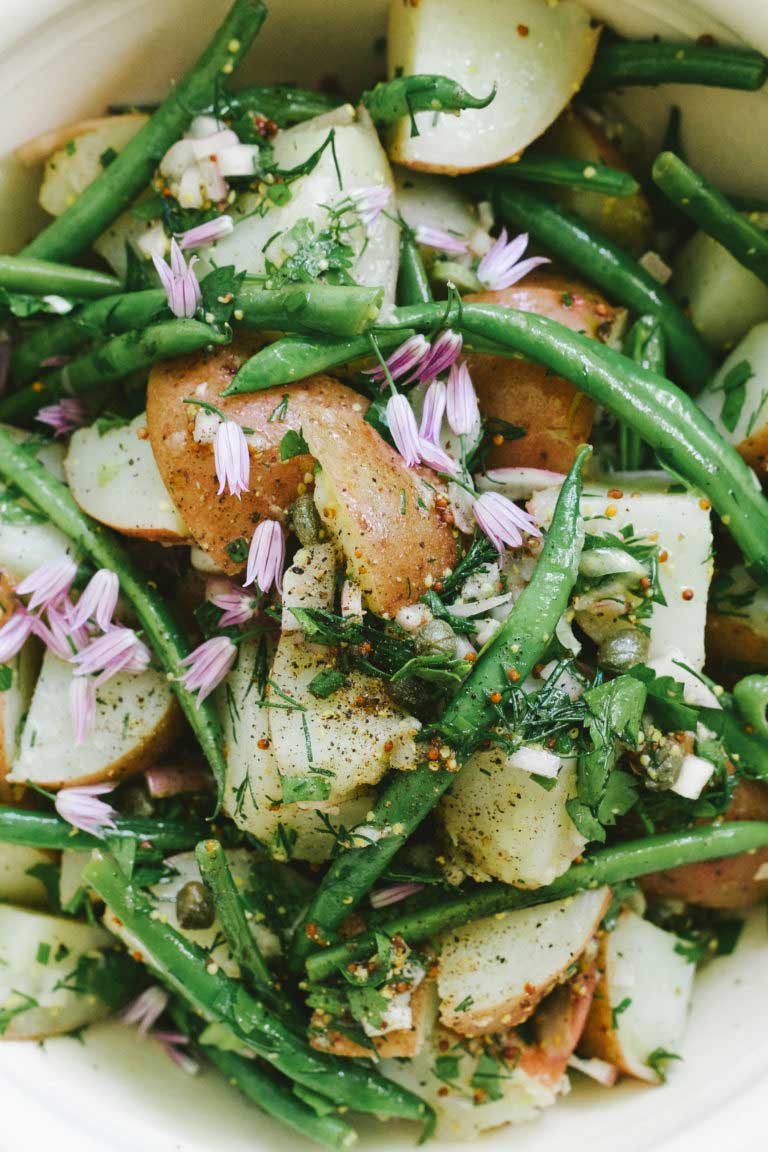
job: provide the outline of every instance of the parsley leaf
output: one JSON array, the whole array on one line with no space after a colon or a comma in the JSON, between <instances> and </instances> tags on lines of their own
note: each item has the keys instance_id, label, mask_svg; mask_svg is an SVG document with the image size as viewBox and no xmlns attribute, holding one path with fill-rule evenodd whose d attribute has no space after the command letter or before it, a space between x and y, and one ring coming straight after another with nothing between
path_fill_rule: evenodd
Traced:
<instances>
[{"instance_id":1,"label":"parsley leaf","mask_svg":"<svg viewBox=\"0 0 768 1152\"><path fill-rule=\"evenodd\" d=\"M280 441L280 461L286 461L298 456L309 455L310 451L301 431L297 432L289 428Z\"/></svg>"}]
</instances>

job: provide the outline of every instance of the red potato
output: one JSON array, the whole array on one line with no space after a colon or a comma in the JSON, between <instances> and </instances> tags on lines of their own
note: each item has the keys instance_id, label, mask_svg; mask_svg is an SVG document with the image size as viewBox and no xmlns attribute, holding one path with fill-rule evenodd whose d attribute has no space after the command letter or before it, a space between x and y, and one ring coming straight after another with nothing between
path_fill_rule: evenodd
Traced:
<instances>
[{"instance_id":1,"label":"red potato","mask_svg":"<svg viewBox=\"0 0 768 1152\"><path fill-rule=\"evenodd\" d=\"M370 1038L378 1058L412 1058L420 1051L434 1014L434 983L424 979L411 995L411 1007L413 1015L413 1028L394 1030L387 1034ZM310 1025L310 1046L320 1051L329 1052L336 1056L355 1058L373 1058L371 1051L336 1029L327 1027L327 1015L315 1009Z\"/></svg>"},{"instance_id":2,"label":"red potato","mask_svg":"<svg viewBox=\"0 0 768 1152\"><path fill-rule=\"evenodd\" d=\"M590 438L596 404L565 380L550 373L544 367L522 359L507 359L483 354L469 357L469 366L483 412L525 429L525 438L506 441L492 448L488 458L488 467L522 466L567 472L573 462L577 446ZM555 273L537 271L510 288L466 296L467 301L496 304L549 317L570 328L602 341L607 340L625 315L623 310L612 307L593 289Z\"/></svg>"},{"instance_id":3,"label":"red potato","mask_svg":"<svg viewBox=\"0 0 768 1152\"><path fill-rule=\"evenodd\" d=\"M283 519L299 492L317 481L316 501L321 518L341 548L371 610L394 615L401 606L417 601L430 583L456 562L456 539L450 526L440 516L433 493L364 419L367 404L359 394L329 376L317 376L294 386L226 398L221 396L247 354L243 347L205 356L188 357L157 366L150 375L147 402L147 425L154 455L165 486L197 545L224 571L233 575L242 571L244 562L231 556L227 546L240 539L249 543L256 523L263 518ZM251 490L238 499L226 493L218 497L212 443L195 441L196 407L182 402L190 396L205 400L250 429ZM301 431L312 453L280 461L280 444L287 430ZM315 461L322 471L314 476Z\"/></svg>"},{"instance_id":4,"label":"red potato","mask_svg":"<svg viewBox=\"0 0 768 1152\"><path fill-rule=\"evenodd\" d=\"M596 966L589 966L566 984L554 990L543 1002L532 1019L536 1040L535 1045L522 1048L519 1064L522 1070L554 1089L560 1082L567 1069L569 1059L573 1054L582 1036L592 1004L597 982Z\"/></svg>"},{"instance_id":5,"label":"red potato","mask_svg":"<svg viewBox=\"0 0 768 1152\"><path fill-rule=\"evenodd\" d=\"M753 853L695 864L651 874L640 880L640 884L646 895L653 899L682 901L716 909L735 909L746 908L765 901L768 896L768 874L762 880L755 877L762 868L768 872L768 847ZM732 801L726 815L725 820L768 820L768 786L757 781L741 780L736 787Z\"/></svg>"}]
</instances>

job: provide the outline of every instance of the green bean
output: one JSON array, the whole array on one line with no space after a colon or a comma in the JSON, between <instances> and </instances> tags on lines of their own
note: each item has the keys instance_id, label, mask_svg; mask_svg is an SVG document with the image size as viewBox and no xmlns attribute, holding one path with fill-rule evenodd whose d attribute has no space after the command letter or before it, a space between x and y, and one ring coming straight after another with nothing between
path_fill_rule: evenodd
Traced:
<instances>
[{"instance_id":1,"label":"green bean","mask_svg":"<svg viewBox=\"0 0 768 1152\"><path fill-rule=\"evenodd\" d=\"M592 449L581 448L559 495L550 530L529 585L525 588L493 641L486 648L436 727L440 740L449 742L459 766L500 716L490 694L508 691L511 677L522 682L545 651L568 601L576 576L581 544L578 532L582 466ZM303 959L313 943L322 942L354 909L412 833L418 827L456 777L456 771L425 759L415 770L396 773L365 821L370 833L356 838L353 830L351 844L334 857L299 926L294 939L293 961Z\"/></svg>"},{"instance_id":2,"label":"green bean","mask_svg":"<svg viewBox=\"0 0 768 1152\"><path fill-rule=\"evenodd\" d=\"M214 103L223 78L229 75L250 47L267 14L262 0L234 0L232 7L206 49L189 72L173 89L151 118L65 212L45 228L24 250L24 255L56 260L70 260L90 245L139 194L149 183L162 156L182 135L195 114Z\"/></svg>"},{"instance_id":3,"label":"green bean","mask_svg":"<svg viewBox=\"0 0 768 1152\"><path fill-rule=\"evenodd\" d=\"M355 286L338 286L319 283L293 284L277 289L265 289L262 283L244 280L237 295L238 323L247 328L303 332L347 336L359 334L376 318L382 297L382 290ZM43 362L55 356L70 355L87 344L116 334L146 327L166 308L166 293L158 288L114 295L84 306L71 314L41 326L18 345L12 357L11 370L14 381L21 384L31 381L39 374Z\"/></svg>"},{"instance_id":4,"label":"green bean","mask_svg":"<svg viewBox=\"0 0 768 1152\"><path fill-rule=\"evenodd\" d=\"M656 318L652 316L641 316L630 330L624 343L624 353L644 368L662 377L665 372L665 346L663 332ZM643 459L643 444L636 430L624 422L620 422L619 433L619 468L624 471L636 471L642 467Z\"/></svg>"},{"instance_id":5,"label":"green bean","mask_svg":"<svg viewBox=\"0 0 768 1152\"><path fill-rule=\"evenodd\" d=\"M361 98L375 123L381 125L392 124L405 117L410 117L412 135L419 135L414 117L417 112L459 112L465 109L484 109L495 99L496 85L486 97L474 97L455 81L443 75L417 74L408 76L401 76L378 84L371 90L364 92Z\"/></svg>"},{"instance_id":6,"label":"green bean","mask_svg":"<svg viewBox=\"0 0 768 1152\"><path fill-rule=\"evenodd\" d=\"M262 86L249 86L227 95L224 117L243 115L260 115L282 127L303 122L333 110L343 103L342 97L287 85Z\"/></svg>"},{"instance_id":7,"label":"green bean","mask_svg":"<svg viewBox=\"0 0 768 1152\"><path fill-rule=\"evenodd\" d=\"M401 228L399 269L397 287L397 297L400 304L405 305L431 302L433 298L430 284L414 233L403 224Z\"/></svg>"},{"instance_id":8,"label":"green bean","mask_svg":"<svg viewBox=\"0 0 768 1152\"><path fill-rule=\"evenodd\" d=\"M751 49L730 45L690 43L677 44L654 41L605 42L600 44L593 65L582 90L590 94L610 88L668 83L694 84L753 91L762 87L768 73L768 62L762 54Z\"/></svg>"},{"instance_id":9,"label":"green bean","mask_svg":"<svg viewBox=\"0 0 768 1152\"><path fill-rule=\"evenodd\" d=\"M228 1081L261 1110L294 1130L300 1135L330 1149L339 1150L350 1148L357 1140L356 1132L339 1116L332 1113L320 1115L309 1105L300 1100L290 1086L257 1062L213 1046L202 1046L206 1057Z\"/></svg>"},{"instance_id":10,"label":"green bean","mask_svg":"<svg viewBox=\"0 0 768 1152\"><path fill-rule=\"evenodd\" d=\"M725 247L738 262L758 276L763 282L768 283L768 234L739 212L722 194L674 153L667 151L659 154L653 164L652 176L655 183L669 199L697 224L702 230Z\"/></svg>"},{"instance_id":11,"label":"green bean","mask_svg":"<svg viewBox=\"0 0 768 1152\"><path fill-rule=\"evenodd\" d=\"M197 698L183 686L181 679L185 670L182 664L190 649L188 638L176 621L153 583L136 566L114 533L94 521L79 508L68 488L18 444L7 430L0 428L0 475L45 514L54 525L78 544L79 550L90 558L96 566L110 569L118 575L121 592L132 605L150 643L166 672L181 707L208 761L217 783L220 802L226 770L223 748L223 738L217 713L210 698L198 704Z\"/></svg>"},{"instance_id":12,"label":"green bean","mask_svg":"<svg viewBox=\"0 0 768 1152\"><path fill-rule=\"evenodd\" d=\"M752 674L740 680L733 688L734 701L743 719L759 737L768 738L768 675Z\"/></svg>"},{"instance_id":13,"label":"green bean","mask_svg":"<svg viewBox=\"0 0 768 1152\"><path fill-rule=\"evenodd\" d=\"M424 1121L430 1116L428 1106L416 1096L358 1062L340 1059L315 1051L249 993L242 984L225 976L219 969L212 972L208 954L158 919L150 919L151 904L142 890L130 883L114 861L96 853L83 871L83 883L94 889L121 921L164 982L205 1020L222 1022L248 1048L284 1075L335 1102L360 1111Z\"/></svg>"},{"instance_id":14,"label":"green bean","mask_svg":"<svg viewBox=\"0 0 768 1152\"><path fill-rule=\"evenodd\" d=\"M55 402L63 395L75 394L82 395L101 390L107 385L140 370L149 368L156 362L197 351L209 345L221 345L229 342L229 337L208 325L192 319L172 319L115 336L17 392L0 399L0 420L14 424L20 424L31 421L41 406Z\"/></svg>"},{"instance_id":15,"label":"green bean","mask_svg":"<svg viewBox=\"0 0 768 1152\"><path fill-rule=\"evenodd\" d=\"M77 298L100 298L113 293L120 288L120 281L110 274L23 255L17 256L0 256L0 287L8 291L34 295L58 295Z\"/></svg>"},{"instance_id":16,"label":"green bean","mask_svg":"<svg viewBox=\"0 0 768 1152\"><path fill-rule=\"evenodd\" d=\"M480 884L454 894L445 895L429 904L410 909L405 904L376 923L377 930L390 935L398 933L411 944L480 918L567 898L581 890L617 884L659 871L664 871L690 864L752 852L768 845L768 822L746 821L703 826L681 831L662 833L596 850L549 885L534 889L520 889L501 883ZM369 956L375 947L372 935L365 933L307 959L306 968L311 981L322 981L335 973L338 966L358 957Z\"/></svg>"},{"instance_id":17,"label":"green bean","mask_svg":"<svg viewBox=\"0 0 768 1152\"><path fill-rule=\"evenodd\" d=\"M289 336L268 345L263 351L246 362L226 389L222 392L222 396L259 391L273 386L265 381L277 376L286 384L298 381L336 365L356 360L371 354L372 346L370 335L361 335L350 339L339 341L313 339ZM401 330L394 332L383 332L379 330L377 337L378 348L383 352L400 344L410 334ZM0 402L0 419L2 419L2 402Z\"/></svg>"},{"instance_id":18,"label":"green bean","mask_svg":"<svg viewBox=\"0 0 768 1152\"><path fill-rule=\"evenodd\" d=\"M216 840L206 839L197 844L195 854L203 881L210 891L223 933L233 956L248 980L259 993L269 1000L274 997L273 979L248 924L240 896L233 880L222 845Z\"/></svg>"},{"instance_id":19,"label":"green bean","mask_svg":"<svg viewBox=\"0 0 768 1152\"><path fill-rule=\"evenodd\" d=\"M645 269L595 229L546 200L539 199L522 189L495 185L495 198L501 217L522 232L528 232L545 250L576 268L580 274L606 292L610 299L640 313L650 313L658 317L666 336L670 358L686 387L698 392L712 375L713 361L695 328L666 291Z\"/></svg>"},{"instance_id":20,"label":"green bean","mask_svg":"<svg viewBox=\"0 0 768 1152\"><path fill-rule=\"evenodd\" d=\"M639 192L639 184L630 173L599 163L567 157L548 155L531 155L527 153L516 161L502 164L494 168L491 173L494 178L518 180L587 190L613 197L629 197Z\"/></svg>"},{"instance_id":21,"label":"green bean","mask_svg":"<svg viewBox=\"0 0 768 1152\"><path fill-rule=\"evenodd\" d=\"M493 305L461 302L461 306L449 311L443 302L395 309L392 323L399 326L401 339L416 331L431 331L443 324L463 333L469 347L479 340L496 355L531 358L564 377L633 428L684 481L707 496L747 558L756 579L768 583L768 504L754 483L753 474L733 447L726 443L695 402L672 383L634 363L617 352L546 317ZM229 388L236 392L273 387L302 378L301 364L293 363L290 342L282 339L249 360ZM324 369L344 361L330 358L330 345L322 346ZM304 363L311 362L311 348L305 343L300 347ZM377 341L392 334L390 327L374 329Z\"/></svg>"},{"instance_id":22,"label":"green bean","mask_svg":"<svg viewBox=\"0 0 768 1152\"><path fill-rule=\"evenodd\" d=\"M86 832L77 830L54 814L19 808L0 806L0 842L53 850L71 849L86 852L104 843ZM152 853L164 855L191 849L198 841L203 830L201 823L182 822L160 818L128 818L118 817L115 821L115 828L109 832L110 836L136 840L141 844L150 844Z\"/></svg>"}]
</instances>

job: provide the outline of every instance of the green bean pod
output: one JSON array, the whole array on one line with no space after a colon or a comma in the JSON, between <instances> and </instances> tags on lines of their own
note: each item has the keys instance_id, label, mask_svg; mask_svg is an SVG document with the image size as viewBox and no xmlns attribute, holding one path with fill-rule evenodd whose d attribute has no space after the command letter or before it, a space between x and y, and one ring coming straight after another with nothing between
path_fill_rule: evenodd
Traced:
<instances>
[{"instance_id":1,"label":"green bean pod","mask_svg":"<svg viewBox=\"0 0 768 1152\"><path fill-rule=\"evenodd\" d=\"M227 344L230 337L208 325L194 319L172 319L151 325L143 330L134 330L115 336L24 388L0 400L0 420L12 424L22 424L31 421L41 406L55 402L63 395L85 395L104 389L107 385L131 374L148 368L160 361L200 350L207 346Z\"/></svg>"},{"instance_id":2,"label":"green bean pod","mask_svg":"<svg viewBox=\"0 0 768 1152\"><path fill-rule=\"evenodd\" d=\"M653 164L652 176L655 183L674 205L688 216L705 232L727 249L736 260L755 274L764 282L768 284L768 234L743 215L712 185L674 153L667 151L659 154Z\"/></svg>"},{"instance_id":3,"label":"green bean pod","mask_svg":"<svg viewBox=\"0 0 768 1152\"><path fill-rule=\"evenodd\" d=\"M549 532L532 578L491 644L482 652L469 678L464 683L437 726L439 737L453 747L459 765L487 733L499 714L490 698L496 690L507 692L514 672L513 682L522 681L543 654L566 607L576 577L582 539L578 530L582 466L592 449L582 448L561 490ZM357 837L353 829L349 846L334 857L299 926L294 939L293 962L303 959L314 943L323 942L358 904L395 855L457 777L455 772L426 759L415 770L396 773L374 807L363 831Z\"/></svg>"},{"instance_id":4,"label":"green bean pod","mask_svg":"<svg viewBox=\"0 0 768 1152\"><path fill-rule=\"evenodd\" d=\"M412 135L419 135L413 116L419 112L459 112L465 109L482 109L487 107L496 96L496 85L486 97L474 97L455 81L442 75L416 74L409 76L401 76L378 84L371 90L364 92L361 98L376 125L390 125L405 117L410 117L412 124Z\"/></svg>"},{"instance_id":5,"label":"green bean pod","mask_svg":"<svg viewBox=\"0 0 768 1152\"><path fill-rule=\"evenodd\" d=\"M86 852L103 845L103 841L90 834L73 828L70 824L51 813L19 808L0 806L0 842L50 850L72 849ZM125 839L134 839L154 854L165 855L192 849L199 840L204 827L199 822L182 822L160 818L137 818L118 817L108 835Z\"/></svg>"},{"instance_id":6,"label":"green bean pod","mask_svg":"<svg viewBox=\"0 0 768 1152\"><path fill-rule=\"evenodd\" d=\"M502 219L521 232L528 232L543 249L577 269L582 276L603 290L612 301L622 304L641 314L648 313L657 316L666 336L670 358L687 389L697 393L711 377L714 367L712 358L692 323L682 312L665 289L640 265L597 230L546 200L542 200L519 188L495 185L495 198Z\"/></svg>"},{"instance_id":7,"label":"green bean pod","mask_svg":"<svg viewBox=\"0 0 768 1152\"><path fill-rule=\"evenodd\" d=\"M644 368L661 376L665 376L665 344L663 332L656 318L652 316L641 316L631 328L624 343L624 353ZM623 471L637 471L643 466L643 447L641 439L636 430L621 422L619 430L619 468Z\"/></svg>"},{"instance_id":8,"label":"green bean pod","mask_svg":"<svg viewBox=\"0 0 768 1152\"><path fill-rule=\"evenodd\" d=\"M428 276L426 272L417 241L412 231L403 225L401 232L400 245L400 257L397 287L398 304L407 305L432 302L433 296Z\"/></svg>"},{"instance_id":9,"label":"green bean pod","mask_svg":"<svg viewBox=\"0 0 768 1152\"><path fill-rule=\"evenodd\" d=\"M8 291L32 295L59 295L65 297L96 299L115 293L120 287L120 281L110 274L24 255L16 256L0 256L0 287Z\"/></svg>"},{"instance_id":10,"label":"green bean pod","mask_svg":"<svg viewBox=\"0 0 768 1152\"><path fill-rule=\"evenodd\" d=\"M246 991L242 984L224 975L220 970L211 971L208 954L158 919L150 919L152 907L144 892L130 883L114 861L96 853L83 872L83 882L95 890L138 943L163 981L204 1019L224 1023L245 1046L289 1078L339 1104L364 1112L425 1122L430 1115L428 1106L412 1093L387 1080L366 1065L317 1052Z\"/></svg>"},{"instance_id":11,"label":"green bean pod","mask_svg":"<svg viewBox=\"0 0 768 1152\"><path fill-rule=\"evenodd\" d=\"M343 102L338 96L288 85L248 86L228 95L224 116L229 117L246 114L265 117L282 128L303 122L333 110Z\"/></svg>"},{"instance_id":12,"label":"green bean pod","mask_svg":"<svg viewBox=\"0 0 768 1152\"><path fill-rule=\"evenodd\" d=\"M518 160L496 166L491 173L494 178L522 181L587 190L613 197L626 197L634 195L639 191L639 184L631 174L602 164L573 158L550 155L531 155L527 153Z\"/></svg>"},{"instance_id":13,"label":"green bean pod","mask_svg":"<svg viewBox=\"0 0 768 1152\"><path fill-rule=\"evenodd\" d=\"M24 250L23 255L50 260L69 260L87 248L138 195L150 182L156 167L165 152L181 137L194 115L215 103L221 83L229 76L252 44L266 17L267 9L262 0L234 0L232 7L206 49L186 76L177 84L150 119L65 212L45 228Z\"/></svg>"},{"instance_id":14,"label":"green bean pod","mask_svg":"<svg viewBox=\"0 0 768 1152\"><path fill-rule=\"evenodd\" d=\"M764 739L768 738L768 675L753 674L743 678L733 688L734 701L742 718L755 734Z\"/></svg>"},{"instance_id":15,"label":"green bean pod","mask_svg":"<svg viewBox=\"0 0 768 1152\"><path fill-rule=\"evenodd\" d=\"M634 85L653 85L665 83L694 84L753 91L762 87L768 74L768 62L762 54L751 49L732 45L694 43L675 44L653 41L600 42L592 68L583 87L583 92L591 94L615 87L623 88Z\"/></svg>"},{"instance_id":16,"label":"green bean pod","mask_svg":"<svg viewBox=\"0 0 768 1152\"><path fill-rule=\"evenodd\" d=\"M550 884L536 889L520 889L501 883L480 884L460 892L441 896L432 903L409 909L405 904L377 922L377 930L390 935L398 932L410 945L480 918L567 898L584 889L617 884L659 871L665 871L690 864L744 854L768 846L768 822L746 821L703 826L681 831L663 833L597 850ZM369 956L375 948L373 934L364 933L346 942L309 957L305 964L311 981L321 981L335 974L339 965L356 958Z\"/></svg>"},{"instance_id":17,"label":"green bean pod","mask_svg":"<svg viewBox=\"0 0 768 1152\"><path fill-rule=\"evenodd\" d=\"M185 671L182 661L190 651L189 640L153 584L135 565L115 534L86 515L76 503L69 489L18 444L7 430L0 428L0 474L48 517L51 522L78 545L79 551L90 558L96 567L109 569L118 574L121 592L132 605L151 647L163 666L184 714L204 753L216 780L220 802L226 771L221 727L215 707L210 699L198 704L197 697L183 686L181 679Z\"/></svg>"}]
</instances>

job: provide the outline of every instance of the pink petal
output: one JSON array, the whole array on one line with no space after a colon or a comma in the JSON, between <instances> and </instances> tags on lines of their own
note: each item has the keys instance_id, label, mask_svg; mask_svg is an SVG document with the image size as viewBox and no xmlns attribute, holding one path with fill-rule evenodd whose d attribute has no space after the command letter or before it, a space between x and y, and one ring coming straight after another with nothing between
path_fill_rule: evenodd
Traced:
<instances>
[{"instance_id":1,"label":"pink petal","mask_svg":"<svg viewBox=\"0 0 768 1152\"><path fill-rule=\"evenodd\" d=\"M447 386L447 415L449 424L454 434L461 436L470 434L476 427L480 417L478 401L466 362L454 364L450 371Z\"/></svg>"},{"instance_id":2,"label":"pink petal","mask_svg":"<svg viewBox=\"0 0 768 1152\"><path fill-rule=\"evenodd\" d=\"M419 442L419 454L422 463L434 471L454 474L458 471L458 464L440 445L428 440L422 439Z\"/></svg>"},{"instance_id":3,"label":"pink petal","mask_svg":"<svg viewBox=\"0 0 768 1152\"><path fill-rule=\"evenodd\" d=\"M14 612L0 629L0 664L6 664L17 655L33 631L36 620L21 606L17 606Z\"/></svg>"},{"instance_id":4,"label":"pink petal","mask_svg":"<svg viewBox=\"0 0 768 1152\"><path fill-rule=\"evenodd\" d=\"M180 247L184 250L207 246L233 233L234 227L233 217L225 214L188 230L182 234Z\"/></svg>"},{"instance_id":5,"label":"pink petal","mask_svg":"<svg viewBox=\"0 0 768 1152\"><path fill-rule=\"evenodd\" d=\"M388 400L386 411L389 429L396 447L406 464L410 467L416 466L420 461L420 451L419 434L414 413L406 397L401 394L395 394Z\"/></svg>"},{"instance_id":6,"label":"pink petal","mask_svg":"<svg viewBox=\"0 0 768 1152\"><path fill-rule=\"evenodd\" d=\"M406 383L417 376L416 370L429 352L430 344L422 334L416 334L404 341L386 360L387 371L393 380L397 381L407 376ZM387 379L387 374L380 364L376 367L366 370L365 374L370 375L372 379L383 382Z\"/></svg>"},{"instance_id":7,"label":"pink petal","mask_svg":"<svg viewBox=\"0 0 768 1152\"><path fill-rule=\"evenodd\" d=\"M99 569L91 579L81 595L79 600L70 615L70 623L73 629L84 626L92 618L101 630L105 631L110 627L119 596L119 580L116 574L108 569Z\"/></svg>"},{"instance_id":8,"label":"pink petal","mask_svg":"<svg viewBox=\"0 0 768 1152\"><path fill-rule=\"evenodd\" d=\"M419 434L422 440L427 440L434 444L439 444L443 418L446 406L446 386L443 382L434 381L427 390L424 397Z\"/></svg>"},{"instance_id":9,"label":"pink petal","mask_svg":"<svg viewBox=\"0 0 768 1152\"><path fill-rule=\"evenodd\" d=\"M415 232L417 242L422 245L435 248L445 252L460 254L465 253L468 249L468 241L445 230L424 225L419 225Z\"/></svg>"},{"instance_id":10,"label":"pink petal","mask_svg":"<svg viewBox=\"0 0 768 1152\"><path fill-rule=\"evenodd\" d=\"M275 520L267 519L258 524L254 532L249 550L244 586L247 587L255 582L260 591L266 595L274 584L279 593L282 589L282 577L285 560L285 540L281 525Z\"/></svg>"},{"instance_id":11,"label":"pink petal","mask_svg":"<svg viewBox=\"0 0 768 1152\"><path fill-rule=\"evenodd\" d=\"M462 335L449 329L442 332L433 342L429 352L419 367L418 374L419 378L422 382L432 380L450 368L455 362L461 351L463 340Z\"/></svg>"},{"instance_id":12,"label":"pink petal","mask_svg":"<svg viewBox=\"0 0 768 1152\"><path fill-rule=\"evenodd\" d=\"M28 609L45 608L49 604L55 603L68 593L77 574L77 565L71 557L65 555L58 560L44 563L16 586L16 594L21 596L30 595Z\"/></svg>"},{"instance_id":13,"label":"pink petal","mask_svg":"<svg viewBox=\"0 0 768 1152\"><path fill-rule=\"evenodd\" d=\"M220 423L216 431L214 442L214 456L216 472L219 483L218 496L228 487L230 494L239 498L242 492L247 492L250 476L250 458L247 440L241 426L235 422L227 420Z\"/></svg>"},{"instance_id":14,"label":"pink petal","mask_svg":"<svg viewBox=\"0 0 768 1152\"><path fill-rule=\"evenodd\" d=\"M205 641L180 662L189 670L182 676L182 683L188 691L198 693L197 703L198 707L215 689L224 680L234 663L237 655L237 646L227 636L218 636Z\"/></svg>"},{"instance_id":15,"label":"pink petal","mask_svg":"<svg viewBox=\"0 0 768 1152\"><path fill-rule=\"evenodd\" d=\"M55 798L55 807L60 817L73 826L100 838L104 836L106 831L115 828L114 817L119 814L109 805L98 799L99 796L112 791L112 784L99 784L87 786L60 789Z\"/></svg>"},{"instance_id":16,"label":"pink petal","mask_svg":"<svg viewBox=\"0 0 768 1152\"><path fill-rule=\"evenodd\" d=\"M522 543L522 532L537 536L542 535L531 516L505 497L497 493L487 492L478 497L473 506L473 512L478 525L502 555L504 551L504 546L519 547Z\"/></svg>"},{"instance_id":17,"label":"pink petal","mask_svg":"<svg viewBox=\"0 0 768 1152\"><path fill-rule=\"evenodd\" d=\"M424 885L417 883L401 883L373 891L370 895L370 902L372 907L377 909L393 905L422 890Z\"/></svg>"},{"instance_id":18,"label":"pink petal","mask_svg":"<svg viewBox=\"0 0 768 1152\"><path fill-rule=\"evenodd\" d=\"M70 706L73 720L74 740L76 747L82 745L91 731L95 720L96 708L96 687L95 682L92 678L74 676L70 685Z\"/></svg>"}]
</instances>

